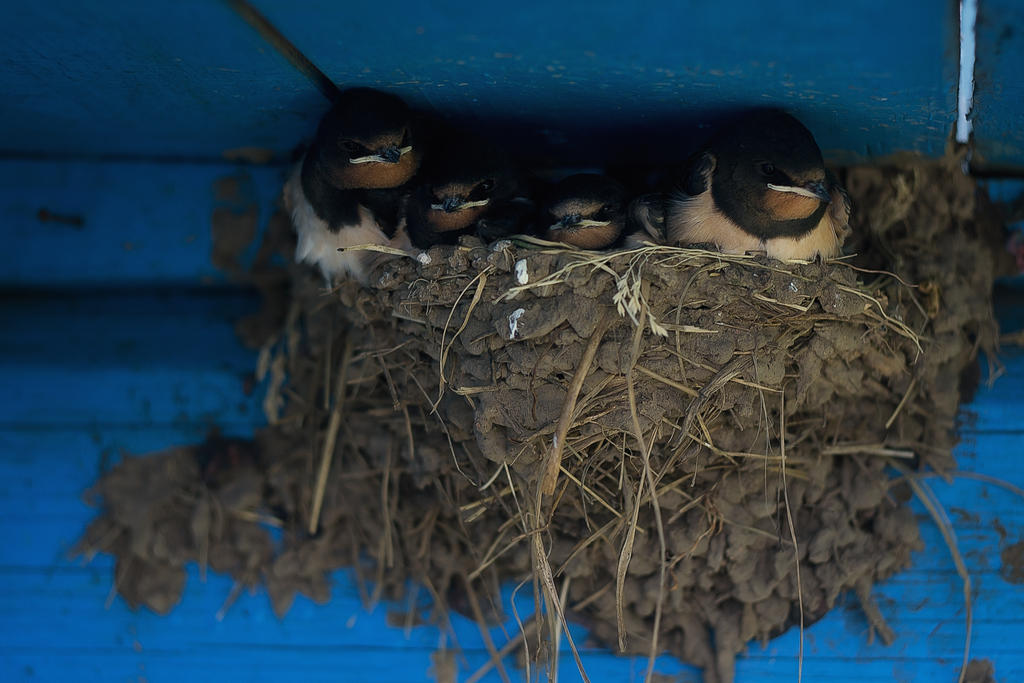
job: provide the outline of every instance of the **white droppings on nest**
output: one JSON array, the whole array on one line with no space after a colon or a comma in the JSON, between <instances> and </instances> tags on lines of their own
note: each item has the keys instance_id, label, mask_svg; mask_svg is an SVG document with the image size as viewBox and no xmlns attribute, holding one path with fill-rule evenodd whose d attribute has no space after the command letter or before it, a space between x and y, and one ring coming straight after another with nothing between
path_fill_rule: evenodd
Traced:
<instances>
[{"instance_id":1,"label":"white droppings on nest","mask_svg":"<svg viewBox=\"0 0 1024 683\"><path fill-rule=\"evenodd\" d=\"M521 259L515 262L514 269L516 282L520 285L528 284L529 280L529 276L526 259Z\"/></svg>"},{"instance_id":2,"label":"white droppings on nest","mask_svg":"<svg viewBox=\"0 0 1024 683\"><path fill-rule=\"evenodd\" d=\"M795 281L790 281L788 287L790 291L795 293L799 291L799 289Z\"/></svg>"},{"instance_id":3,"label":"white droppings on nest","mask_svg":"<svg viewBox=\"0 0 1024 683\"><path fill-rule=\"evenodd\" d=\"M427 252L420 252L416 257L418 262L423 265L429 265L432 263L432 259Z\"/></svg>"},{"instance_id":4,"label":"white droppings on nest","mask_svg":"<svg viewBox=\"0 0 1024 683\"><path fill-rule=\"evenodd\" d=\"M494 242L491 246L491 250L494 252L500 252L510 248L512 244L510 240L505 239Z\"/></svg>"},{"instance_id":5,"label":"white droppings on nest","mask_svg":"<svg viewBox=\"0 0 1024 683\"><path fill-rule=\"evenodd\" d=\"M519 307L508 316L510 339L515 339L518 330L518 326L521 316L525 313L525 309Z\"/></svg>"}]
</instances>

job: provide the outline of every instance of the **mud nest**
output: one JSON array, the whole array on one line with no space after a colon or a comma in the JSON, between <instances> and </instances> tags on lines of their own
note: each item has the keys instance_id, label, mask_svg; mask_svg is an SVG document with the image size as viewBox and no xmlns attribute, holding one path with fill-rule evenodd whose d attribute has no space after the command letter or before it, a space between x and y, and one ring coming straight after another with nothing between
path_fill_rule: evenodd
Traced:
<instances>
[{"instance_id":1,"label":"mud nest","mask_svg":"<svg viewBox=\"0 0 1024 683\"><path fill-rule=\"evenodd\" d=\"M376 268L372 289L350 284L327 294L315 274L295 268L286 322L262 347L259 372L270 381L265 406L271 425L251 444L226 440L123 464L97 485L106 509L83 540L82 549L115 552L119 556L117 586L130 601L168 610L180 593L186 560L231 573L244 585L265 584L279 614L285 612L297 590L323 601L329 597L328 571L355 565L373 588L368 598L402 598L411 579L433 597L433 618L442 622L449 606L485 622L494 617L502 582L528 582L542 607L519 634L533 659L551 657L560 618L578 621L615 651L650 654L668 651L704 669L706 681L731 681L735 656L752 639L765 639L822 617L847 592L854 591L879 637L894 638L870 596L872 585L907 566L920 542L904 476L917 469L951 470L958 402L975 380L978 350L992 350L997 336L990 300L1001 224L975 185L948 162L846 169L844 180L854 201L855 257L822 264L787 262L679 248L651 247L613 253L577 252L525 241L436 247L419 259L391 258ZM264 527L283 527L283 542L275 547Z\"/></svg>"}]
</instances>

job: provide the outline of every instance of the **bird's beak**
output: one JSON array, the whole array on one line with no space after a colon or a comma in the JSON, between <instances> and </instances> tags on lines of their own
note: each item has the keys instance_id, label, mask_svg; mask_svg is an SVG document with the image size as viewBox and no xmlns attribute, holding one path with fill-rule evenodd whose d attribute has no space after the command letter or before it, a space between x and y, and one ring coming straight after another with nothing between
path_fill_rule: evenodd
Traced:
<instances>
[{"instance_id":1,"label":"bird's beak","mask_svg":"<svg viewBox=\"0 0 1024 683\"><path fill-rule=\"evenodd\" d=\"M396 147L398 146L390 146L379 150L376 154L360 157L350 159L349 164L359 164L375 162L386 163L398 163L403 156L412 150L412 146Z\"/></svg>"},{"instance_id":2,"label":"bird's beak","mask_svg":"<svg viewBox=\"0 0 1024 683\"><path fill-rule=\"evenodd\" d=\"M601 221L583 218L578 214L570 214L561 218L561 219L549 228L554 231L574 228L601 227L609 225L612 221Z\"/></svg>"},{"instance_id":3,"label":"bird's beak","mask_svg":"<svg viewBox=\"0 0 1024 683\"><path fill-rule=\"evenodd\" d=\"M815 181L799 186L785 186L768 183L768 188L775 191L792 193L801 196L817 199L824 202L831 202L831 197L824 183L820 181Z\"/></svg>"},{"instance_id":4,"label":"bird's beak","mask_svg":"<svg viewBox=\"0 0 1024 683\"><path fill-rule=\"evenodd\" d=\"M464 203L461 197L446 197L440 206L441 209L447 213L451 213L459 210Z\"/></svg>"},{"instance_id":5,"label":"bird's beak","mask_svg":"<svg viewBox=\"0 0 1024 683\"><path fill-rule=\"evenodd\" d=\"M804 189L805 189L812 193L812 195L824 202L828 202L831 201L831 197L824 183L820 181L805 184Z\"/></svg>"},{"instance_id":6,"label":"bird's beak","mask_svg":"<svg viewBox=\"0 0 1024 683\"><path fill-rule=\"evenodd\" d=\"M462 197L454 196L448 196L440 204L431 204L430 207L433 210L443 211L447 213L451 213L466 209L486 206L489 202L489 199L470 201L465 201Z\"/></svg>"},{"instance_id":7,"label":"bird's beak","mask_svg":"<svg viewBox=\"0 0 1024 683\"><path fill-rule=\"evenodd\" d=\"M561 217L557 222L550 226L550 230L555 231L568 229L576 226L581 222L581 218L580 214L569 214Z\"/></svg>"},{"instance_id":8,"label":"bird's beak","mask_svg":"<svg viewBox=\"0 0 1024 683\"><path fill-rule=\"evenodd\" d=\"M386 163L397 163L401 157L401 153L397 147L393 146L379 150L378 154Z\"/></svg>"}]
</instances>

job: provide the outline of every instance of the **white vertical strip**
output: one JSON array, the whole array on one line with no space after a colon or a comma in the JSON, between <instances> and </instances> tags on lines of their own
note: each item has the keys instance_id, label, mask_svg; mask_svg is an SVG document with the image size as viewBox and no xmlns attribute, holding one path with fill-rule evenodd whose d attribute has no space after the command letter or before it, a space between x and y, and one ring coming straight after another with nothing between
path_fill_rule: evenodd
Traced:
<instances>
[{"instance_id":1,"label":"white vertical strip","mask_svg":"<svg viewBox=\"0 0 1024 683\"><path fill-rule=\"evenodd\" d=\"M975 32L978 4L979 0L960 0L960 66L958 96L958 115L956 129L956 140L961 143L968 142L972 129L972 123L969 117L973 104L975 53Z\"/></svg>"}]
</instances>

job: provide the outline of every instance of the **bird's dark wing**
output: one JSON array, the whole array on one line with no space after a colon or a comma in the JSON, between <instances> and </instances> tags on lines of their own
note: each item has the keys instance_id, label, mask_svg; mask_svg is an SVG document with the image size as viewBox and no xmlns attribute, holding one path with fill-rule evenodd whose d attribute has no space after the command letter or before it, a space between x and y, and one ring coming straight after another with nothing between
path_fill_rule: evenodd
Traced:
<instances>
[{"instance_id":1,"label":"bird's dark wing","mask_svg":"<svg viewBox=\"0 0 1024 683\"><path fill-rule=\"evenodd\" d=\"M339 189L331 185L318 159L316 150L312 148L304 161L301 171L301 182L303 193L317 216L327 224L329 230L336 233L342 228L359 223L359 199L357 191Z\"/></svg>"},{"instance_id":2,"label":"bird's dark wing","mask_svg":"<svg viewBox=\"0 0 1024 683\"><path fill-rule=\"evenodd\" d=\"M525 197L512 197L490 211L477 222L477 234L484 242L488 243L517 234L530 234L534 232L535 217L537 209L533 201Z\"/></svg>"},{"instance_id":3,"label":"bird's dark wing","mask_svg":"<svg viewBox=\"0 0 1024 683\"><path fill-rule=\"evenodd\" d=\"M656 243L664 244L666 239L665 228L665 222L666 196L660 193L653 193L638 197L629 203L627 218L627 227L626 232L635 235L639 234L648 237Z\"/></svg>"},{"instance_id":4,"label":"bird's dark wing","mask_svg":"<svg viewBox=\"0 0 1024 683\"><path fill-rule=\"evenodd\" d=\"M849 195L840 184L837 177L830 171L826 170L826 182L829 193L834 197L838 194L841 199L841 205L834 208L837 214L845 217L844 222L848 221L848 218L852 209L851 201Z\"/></svg>"},{"instance_id":5,"label":"bird's dark wing","mask_svg":"<svg viewBox=\"0 0 1024 683\"><path fill-rule=\"evenodd\" d=\"M421 186L408 196L405 201L406 213L406 231L412 244L419 249L427 249L435 244L439 243L438 235L428 224L425 213L429 202L429 193L426 187Z\"/></svg>"},{"instance_id":6,"label":"bird's dark wing","mask_svg":"<svg viewBox=\"0 0 1024 683\"><path fill-rule=\"evenodd\" d=\"M394 236L399 221L400 211L404 196L407 192L404 186L400 188L368 190L359 190L359 202L371 211L384 234L390 239Z\"/></svg>"},{"instance_id":7,"label":"bird's dark wing","mask_svg":"<svg viewBox=\"0 0 1024 683\"><path fill-rule=\"evenodd\" d=\"M826 183L832 200L827 210L840 247L849 236L852 230L849 224L851 209L851 201L849 195L840 184L836 176L830 171L826 171Z\"/></svg>"},{"instance_id":8,"label":"bird's dark wing","mask_svg":"<svg viewBox=\"0 0 1024 683\"><path fill-rule=\"evenodd\" d=\"M692 197L702 194L710 188L711 175L714 171L716 163L715 157L709 152L705 152L698 157L690 167L683 180L683 184L681 190L686 194Z\"/></svg>"}]
</instances>

